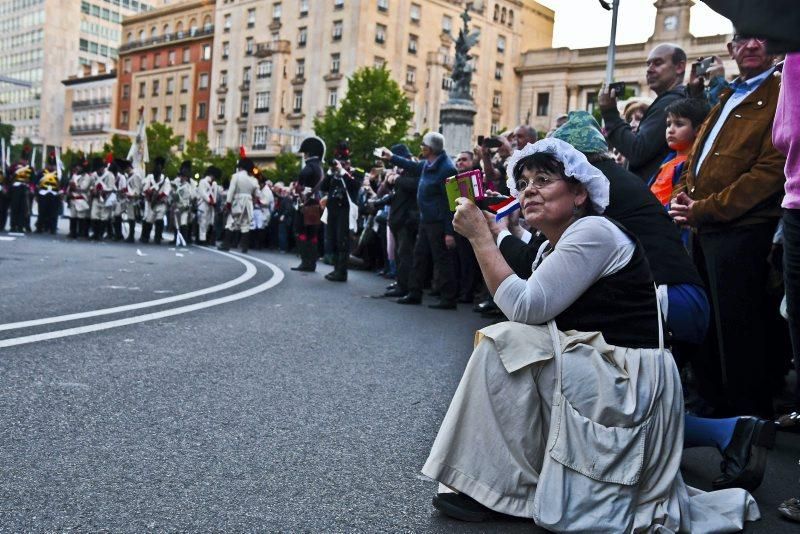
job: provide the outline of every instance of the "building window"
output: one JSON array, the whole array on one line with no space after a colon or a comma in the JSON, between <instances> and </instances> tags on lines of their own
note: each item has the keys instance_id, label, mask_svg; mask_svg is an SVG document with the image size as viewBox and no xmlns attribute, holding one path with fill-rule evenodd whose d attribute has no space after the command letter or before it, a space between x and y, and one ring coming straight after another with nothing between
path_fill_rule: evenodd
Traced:
<instances>
[{"instance_id":1,"label":"building window","mask_svg":"<svg viewBox=\"0 0 800 534\"><path fill-rule=\"evenodd\" d=\"M340 10L338 9L343 9L344 5L344 0L334 0L334 9Z\"/></svg>"},{"instance_id":2,"label":"building window","mask_svg":"<svg viewBox=\"0 0 800 534\"><path fill-rule=\"evenodd\" d=\"M450 34L452 31L452 19L449 15L444 15L442 19L442 31L445 33Z\"/></svg>"},{"instance_id":3,"label":"building window","mask_svg":"<svg viewBox=\"0 0 800 534\"><path fill-rule=\"evenodd\" d=\"M172 106L166 106L165 111L165 122L170 123L173 121L173 110Z\"/></svg>"},{"instance_id":4,"label":"building window","mask_svg":"<svg viewBox=\"0 0 800 534\"><path fill-rule=\"evenodd\" d=\"M227 87L228 83L228 74L227 70L224 70L220 71L220 86L223 87Z\"/></svg>"},{"instance_id":5,"label":"building window","mask_svg":"<svg viewBox=\"0 0 800 534\"><path fill-rule=\"evenodd\" d=\"M198 104L198 108L197 117L199 119L206 119L207 117L207 103L202 102Z\"/></svg>"},{"instance_id":6,"label":"building window","mask_svg":"<svg viewBox=\"0 0 800 534\"><path fill-rule=\"evenodd\" d=\"M373 63L375 68L381 68L385 67L386 63L386 59L378 56L374 56L374 61Z\"/></svg>"},{"instance_id":7,"label":"building window","mask_svg":"<svg viewBox=\"0 0 800 534\"><path fill-rule=\"evenodd\" d=\"M593 113L597 105L598 97L598 91L589 91L586 95L586 112Z\"/></svg>"},{"instance_id":8,"label":"building window","mask_svg":"<svg viewBox=\"0 0 800 534\"><path fill-rule=\"evenodd\" d=\"M129 120L129 111L125 110L121 112L121 116L120 120L121 124L128 124Z\"/></svg>"},{"instance_id":9,"label":"building window","mask_svg":"<svg viewBox=\"0 0 800 534\"><path fill-rule=\"evenodd\" d=\"M126 84L124 84L122 90L122 97L124 100L128 100L130 96L130 85Z\"/></svg>"},{"instance_id":10,"label":"building window","mask_svg":"<svg viewBox=\"0 0 800 534\"><path fill-rule=\"evenodd\" d=\"M304 78L305 66L305 60L303 59L298 59L296 62L296 78Z\"/></svg>"},{"instance_id":11,"label":"building window","mask_svg":"<svg viewBox=\"0 0 800 534\"><path fill-rule=\"evenodd\" d=\"M300 0L300 2L299 13L300 17L304 17L308 15L309 7L309 0Z\"/></svg>"},{"instance_id":12,"label":"building window","mask_svg":"<svg viewBox=\"0 0 800 534\"><path fill-rule=\"evenodd\" d=\"M176 62L176 54L175 50L170 50L168 53L168 66L173 66Z\"/></svg>"},{"instance_id":13,"label":"building window","mask_svg":"<svg viewBox=\"0 0 800 534\"><path fill-rule=\"evenodd\" d=\"M157 122L158 118L158 108L156 107L152 107L151 110L151 122Z\"/></svg>"},{"instance_id":14,"label":"building window","mask_svg":"<svg viewBox=\"0 0 800 534\"><path fill-rule=\"evenodd\" d=\"M141 98L145 98L146 94L146 82L140 82L139 85L139 92L138 97Z\"/></svg>"},{"instance_id":15,"label":"building window","mask_svg":"<svg viewBox=\"0 0 800 534\"><path fill-rule=\"evenodd\" d=\"M493 121L491 124L490 131L491 135L497 135L499 130L499 125L498 123Z\"/></svg>"},{"instance_id":16,"label":"building window","mask_svg":"<svg viewBox=\"0 0 800 534\"><path fill-rule=\"evenodd\" d=\"M169 95L173 94L174 92L175 85L174 81L175 81L173 77L168 77L166 83L166 94Z\"/></svg>"},{"instance_id":17,"label":"building window","mask_svg":"<svg viewBox=\"0 0 800 534\"><path fill-rule=\"evenodd\" d=\"M335 89L330 89L328 95L328 106L331 107L336 107L338 102L338 91Z\"/></svg>"},{"instance_id":18,"label":"building window","mask_svg":"<svg viewBox=\"0 0 800 534\"><path fill-rule=\"evenodd\" d=\"M381 44L385 43L386 37L386 31L387 27L382 24L376 24L375 42Z\"/></svg>"},{"instance_id":19,"label":"building window","mask_svg":"<svg viewBox=\"0 0 800 534\"><path fill-rule=\"evenodd\" d=\"M179 121L186 121L187 117L187 105L183 104L181 104L179 108Z\"/></svg>"},{"instance_id":20,"label":"building window","mask_svg":"<svg viewBox=\"0 0 800 534\"><path fill-rule=\"evenodd\" d=\"M198 88L199 89L207 89L209 84L209 77L208 73L201 73L199 77Z\"/></svg>"},{"instance_id":21,"label":"building window","mask_svg":"<svg viewBox=\"0 0 800 534\"><path fill-rule=\"evenodd\" d=\"M334 41L340 40L342 36L343 30L343 22L340 20L334 21L333 26L333 33L332 37Z\"/></svg>"},{"instance_id":22,"label":"building window","mask_svg":"<svg viewBox=\"0 0 800 534\"><path fill-rule=\"evenodd\" d=\"M549 116L549 102L550 92L543 92L541 93L537 93L537 105L536 112L537 116Z\"/></svg>"},{"instance_id":23,"label":"building window","mask_svg":"<svg viewBox=\"0 0 800 534\"><path fill-rule=\"evenodd\" d=\"M239 145L242 146L246 146L247 144L247 134L246 130L240 130L239 133Z\"/></svg>"},{"instance_id":24,"label":"building window","mask_svg":"<svg viewBox=\"0 0 800 534\"><path fill-rule=\"evenodd\" d=\"M497 62L495 68L495 79L498 80L502 80L503 76L503 63Z\"/></svg>"},{"instance_id":25,"label":"building window","mask_svg":"<svg viewBox=\"0 0 800 534\"><path fill-rule=\"evenodd\" d=\"M226 33L230 32L232 26L232 22L231 15L227 13L224 17L223 30Z\"/></svg>"},{"instance_id":26,"label":"building window","mask_svg":"<svg viewBox=\"0 0 800 534\"><path fill-rule=\"evenodd\" d=\"M407 85L414 85L416 81L416 68L411 66L407 66L406 75L405 80Z\"/></svg>"},{"instance_id":27,"label":"building window","mask_svg":"<svg viewBox=\"0 0 800 534\"><path fill-rule=\"evenodd\" d=\"M152 87L152 96L158 96L159 94L160 84L160 80L156 79L157 80L153 80Z\"/></svg>"},{"instance_id":28,"label":"building window","mask_svg":"<svg viewBox=\"0 0 800 534\"><path fill-rule=\"evenodd\" d=\"M501 92L497 91L495 91L493 97L492 104L493 108L500 108L501 106Z\"/></svg>"},{"instance_id":29,"label":"building window","mask_svg":"<svg viewBox=\"0 0 800 534\"><path fill-rule=\"evenodd\" d=\"M445 75L442 79L442 89L448 91L452 90L453 85L453 81L451 77Z\"/></svg>"},{"instance_id":30,"label":"building window","mask_svg":"<svg viewBox=\"0 0 800 534\"><path fill-rule=\"evenodd\" d=\"M338 53L333 53L335 54L331 54L331 57L330 72L334 74L339 72L340 68L340 54Z\"/></svg>"},{"instance_id":31,"label":"building window","mask_svg":"<svg viewBox=\"0 0 800 534\"><path fill-rule=\"evenodd\" d=\"M126 74L130 74L132 71L132 63L130 58L126 58L123 63L123 72Z\"/></svg>"},{"instance_id":32,"label":"building window","mask_svg":"<svg viewBox=\"0 0 800 534\"><path fill-rule=\"evenodd\" d=\"M247 28L250 29L255 27L256 19L256 9L254 8L249 8L247 14ZM273 7L273 11L274 13L274 9Z\"/></svg>"},{"instance_id":33,"label":"building window","mask_svg":"<svg viewBox=\"0 0 800 534\"><path fill-rule=\"evenodd\" d=\"M153 66L154 68L158 68L162 65L160 65L161 61L161 54L159 53L155 53L154 56Z\"/></svg>"},{"instance_id":34,"label":"building window","mask_svg":"<svg viewBox=\"0 0 800 534\"><path fill-rule=\"evenodd\" d=\"M245 117L249 114L249 95L243 95L241 100L240 111L240 116Z\"/></svg>"},{"instance_id":35,"label":"building window","mask_svg":"<svg viewBox=\"0 0 800 534\"><path fill-rule=\"evenodd\" d=\"M202 60L207 61L211 60L212 50L212 48L210 44L204 44L202 48Z\"/></svg>"},{"instance_id":36,"label":"building window","mask_svg":"<svg viewBox=\"0 0 800 534\"><path fill-rule=\"evenodd\" d=\"M189 77L190 76L186 75L181 77L181 93L187 93L189 89Z\"/></svg>"},{"instance_id":37,"label":"building window","mask_svg":"<svg viewBox=\"0 0 800 534\"><path fill-rule=\"evenodd\" d=\"M266 60L268 61L262 61L257 64L257 78L262 79L267 78L271 76L272 68L272 61Z\"/></svg>"},{"instance_id":38,"label":"building window","mask_svg":"<svg viewBox=\"0 0 800 534\"><path fill-rule=\"evenodd\" d=\"M281 3L274 3L273 6L272 14L272 18L274 21L278 21L281 19L282 11L282 7Z\"/></svg>"},{"instance_id":39,"label":"building window","mask_svg":"<svg viewBox=\"0 0 800 534\"><path fill-rule=\"evenodd\" d=\"M243 68L243 73L242 78L243 84L246 88L250 85L251 81L251 67L248 66Z\"/></svg>"},{"instance_id":40,"label":"building window","mask_svg":"<svg viewBox=\"0 0 800 534\"><path fill-rule=\"evenodd\" d=\"M139 71L143 71L147 70L148 67L147 56L141 56L140 58L139 67Z\"/></svg>"},{"instance_id":41,"label":"building window","mask_svg":"<svg viewBox=\"0 0 800 534\"><path fill-rule=\"evenodd\" d=\"M254 126L254 131L253 144L252 149L262 149L266 148L267 130L267 126Z\"/></svg>"},{"instance_id":42,"label":"building window","mask_svg":"<svg viewBox=\"0 0 800 534\"><path fill-rule=\"evenodd\" d=\"M269 112L270 102L270 92L266 91L256 92L255 109L255 113L265 112Z\"/></svg>"},{"instance_id":43,"label":"building window","mask_svg":"<svg viewBox=\"0 0 800 534\"><path fill-rule=\"evenodd\" d=\"M252 55L254 51L254 38L252 37L248 37L246 38L245 47L245 54L248 55Z\"/></svg>"},{"instance_id":44,"label":"building window","mask_svg":"<svg viewBox=\"0 0 800 534\"><path fill-rule=\"evenodd\" d=\"M514 22L514 14L513 10L509 10L508 17L508 26L512 28L513 28Z\"/></svg>"},{"instance_id":45,"label":"building window","mask_svg":"<svg viewBox=\"0 0 800 534\"><path fill-rule=\"evenodd\" d=\"M300 27L298 33L298 46L303 48L306 44L307 40L307 27Z\"/></svg>"},{"instance_id":46,"label":"building window","mask_svg":"<svg viewBox=\"0 0 800 534\"><path fill-rule=\"evenodd\" d=\"M295 113L299 113L302 111L303 101L303 91L294 91L293 112Z\"/></svg>"},{"instance_id":47,"label":"building window","mask_svg":"<svg viewBox=\"0 0 800 534\"><path fill-rule=\"evenodd\" d=\"M220 98L218 102L217 113L217 118L220 119L224 119L225 113L225 102L226 102L224 98Z\"/></svg>"},{"instance_id":48,"label":"building window","mask_svg":"<svg viewBox=\"0 0 800 534\"><path fill-rule=\"evenodd\" d=\"M412 3L410 7L410 19L412 23L417 24L420 22L421 16L421 6L417 4Z\"/></svg>"},{"instance_id":49,"label":"building window","mask_svg":"<svg viewBox=\"0 0 800 534\"><path fill-rule=\"evenodd\" d=\"M190 48L189 49L188 47L183 49L182 54L182 62L185 64L190 62L191 55Z\"/></svg>"},{"instance_id":50,"label":"building window","mask_svg":"<svg viewBox=\"0 0 800 534\"><path fill-rule=\"evenodd\" d=\"M377 6L379 11L384 12L388 11L389 7L389 1L387 0L378 0L377 2Z\"/></svg>"},{"instance_id":51,"label":"building window","mask_svg":"<svg viewBox=\"0 0 800 534\"><path fill-rule=\"evenodd\" d=\"M413 34L409 34L408 52L412 54L416 54L417 53L418 43L418 37Z\"/></svg>"},{"instance_id":52,"label":"building window","mask_svg":"<svg viewBox=\"0 0 800 534\"><path fill-rule=\"evenodd\" d=\"M226 41L222 43L222 58L223 60L227 60L229 56L230 52L230 43Z\"/></svg>"},{"instance_id":53,"label":"building window","mask_svg":"<svg viewBox=\"0 0 800 534\"><path fill-rule=\"evenodd\" d=\"M497 43L497 51L500 53L504 53L504 52L506 48L506 38L503 36L498 36Z\"/></svg>"}]
</instances>

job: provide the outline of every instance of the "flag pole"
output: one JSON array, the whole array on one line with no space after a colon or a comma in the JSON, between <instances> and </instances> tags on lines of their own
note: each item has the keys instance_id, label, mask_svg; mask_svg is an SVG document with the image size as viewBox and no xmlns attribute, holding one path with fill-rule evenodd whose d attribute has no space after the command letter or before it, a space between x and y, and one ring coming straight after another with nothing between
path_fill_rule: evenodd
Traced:
<instances>
[{"instance_id":1,"label":"flag pole","mask_svg":"<svg viewBox=\"0 0 800 534\"><path fill-rule=\"evenodd\" d=\"M619 5L619 0L613 0L612 7L612 22L610 40L608 51L605 79L606 87L614 81L614 74L616 50L616 40L617 24Z\"/></svg>"}]
</instances>

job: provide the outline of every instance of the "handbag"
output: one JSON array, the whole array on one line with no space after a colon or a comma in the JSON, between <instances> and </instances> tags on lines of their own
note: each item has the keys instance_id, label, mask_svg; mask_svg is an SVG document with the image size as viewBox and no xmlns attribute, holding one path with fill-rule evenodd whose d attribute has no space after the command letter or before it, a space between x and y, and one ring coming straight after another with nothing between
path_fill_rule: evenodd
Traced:
<instances>
[{"instance_id":1,"label":"handbag","mask_svg":"<svg viewBox=\"0 0 800 534\"><path fill-rule=\"evenodd\" d=\"M607 426L583 416L564 395L562 387L563 356L559 333L555 321L550 320L548 326L553 345L556 383L553 393L551 423L544 459L533 503L533 517L537 525L553 532L574 532L615 533L631 531L639 490L638 485L644 468L646 444L657 400L655 387L644 418L640 421ZM664 341L661 308L656 297L659 326L659 352L664 355Z\"/></svg>"}]
</instances>

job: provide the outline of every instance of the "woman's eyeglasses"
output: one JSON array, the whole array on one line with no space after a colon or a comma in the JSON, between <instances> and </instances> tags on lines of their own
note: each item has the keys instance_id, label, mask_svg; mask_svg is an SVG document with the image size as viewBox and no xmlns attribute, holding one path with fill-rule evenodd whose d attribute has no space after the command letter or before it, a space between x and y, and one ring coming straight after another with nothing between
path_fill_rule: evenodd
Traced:
<instances>
[{"instance_id":1,"label":"woman's eyeglasses","mask_svg":"<svg viewBox=\"0 0 800 534\"><path fill-rule=\"evenodd\" d=\"M525 178L521 178L516 181L516 185L517 191L521 193L531 186L535 189L542 189L562 179L545 175L539 175L530 180Z\"/></svg>"}]
</instances>

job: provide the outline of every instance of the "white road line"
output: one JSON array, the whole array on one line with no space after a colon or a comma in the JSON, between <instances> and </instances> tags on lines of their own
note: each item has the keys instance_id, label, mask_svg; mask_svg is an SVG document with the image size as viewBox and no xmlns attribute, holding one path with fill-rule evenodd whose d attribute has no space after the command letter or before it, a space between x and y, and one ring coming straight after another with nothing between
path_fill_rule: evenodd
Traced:
<instances>
[{"instance_id":1,"label":"white road line","mask_svg":"<svg viewBox=\"0 0 800 534\"><path fill-rule=\"evenodd\" d=\"M257 269L254 265L231 254L204 247L197 247L232 258L245 265L245 272L237 278L224 283L191 292L164 298L115 307L51 317L17 322L13 323L0 324L0 331L12 330L100 316L162 305L189 299L221 291L245 283L256 275Z\"/></svg>"},{"instance_id":2,"label":"white road line","mask_svg":"<svg viewBox=\"0 0 800 534\"><path fill-rule=\"evenodd\" d=\"M274 264L248 256L247 258L267 266L273 271L273 276L267 281L259 285L241 292L207 301L142 315L111 321L28 336L0 340L0 348L10 347L42 341L94 332L187 313L243 299L267 290L279 284L284 278L284 272ZM251 264L245 260L240 260L244 263Z\"/></svg>"}]
</instances>

